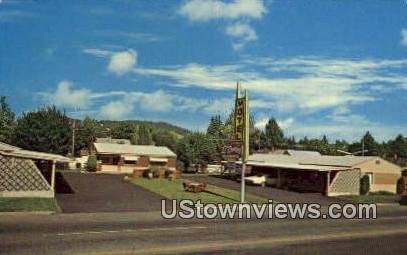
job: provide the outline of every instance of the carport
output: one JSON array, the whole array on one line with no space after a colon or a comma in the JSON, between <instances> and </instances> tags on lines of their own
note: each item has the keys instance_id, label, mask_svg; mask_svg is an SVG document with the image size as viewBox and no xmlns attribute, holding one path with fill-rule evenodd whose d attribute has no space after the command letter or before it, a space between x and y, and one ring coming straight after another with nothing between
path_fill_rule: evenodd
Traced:
<instances>
[{"instance_id":1,"label":"carport","mask_svg":"<svg viewBox=\"0 0 407 255\"><path fill-rule=\"evenodd\" d=\"M69 163L70 159L59 155L34 151L21 149L21 148L10 145L4 143L0 143L0 175L3 180L0 186L0 196L13 197L54 197L55 193L55 174L57 164Z\"/></svg>"},{"instance_id":2,"label":"carport","mask_svg":"<svg viewBox=\"0 0 407 255\"><path fill-rule=\"evenodd\" d=\"M277 188L281 188L299 191L302 192L317 192L329 196L348 195L359 194L359 189L360 169L355 169L347 167L330 166L311 164L301 164L301 158L285 155L255 154L249 157L248 165L252 174L260 173L269 175L273 178L277 178Z\"/></svg>"}]
</instances>

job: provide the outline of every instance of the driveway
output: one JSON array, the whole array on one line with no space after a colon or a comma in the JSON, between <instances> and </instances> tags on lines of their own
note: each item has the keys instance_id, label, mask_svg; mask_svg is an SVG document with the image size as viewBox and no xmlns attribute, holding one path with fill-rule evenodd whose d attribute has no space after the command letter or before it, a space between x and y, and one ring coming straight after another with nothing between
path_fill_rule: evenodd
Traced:
<instances>
[{"instance_id":1,"label":"driveway","mask_svg":"<svg viewBox=\"0 0 407 255\"><path fill-rule=\"evenodd\" d=\"M67 172L61 174L57 180L57 191L56 198L60 207L64 213L95 212L121 212L136 211L140 212L153 211L160 211L161 201L162 197L145 189L123 181L123 175L95 174L86 174ZM68 193L71 189L73 193ZM69 187L66 187L68 183ZM58 193L59 191L64 193Z\"/></svg>"},{"instance_id":2,"label":"driveway","mask_svg":"<svg viewBox=\"0 0 407 255\"><path fill-rule=\"evenodd\" d=\"M331 197L327 197L319 193L303 193L285 190L269 187L254 186L250 185L246 185L246 191L251 194L270 199L283 203L317 203L324 206L328 205L332 203L342 203L346 202L343 199ZM188 179L193 181L202 182L216 186L235 190L240 191L241 184L238 182L220 177L197 175L183 175L183 178Z\"/></svg>"}]
</instances>

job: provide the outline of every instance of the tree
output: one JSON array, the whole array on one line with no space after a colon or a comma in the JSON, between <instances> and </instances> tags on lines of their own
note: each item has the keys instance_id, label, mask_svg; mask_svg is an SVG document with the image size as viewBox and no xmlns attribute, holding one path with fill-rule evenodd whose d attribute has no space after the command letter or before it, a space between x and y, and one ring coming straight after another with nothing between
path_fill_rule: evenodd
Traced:
<instances>
[{"instance_id":1,"label":"tree","mask_svg":"<svg viewBox=\"0 0 407 255\"><path fill-rule=\"evenodd\" d=\"M71 150L71 130L70 119L66 116L65 112L62 112L54 106L51 107L45 107L33 112L24 113L17 121L14 138L14 144L25 149L65 155Z\"/></svg>"},{"instance_id":2,"label":"tree","mask_svg":"<svg viewBox=\"0 0 407 255\"><path fill-rule=\"evenodd\" d=\"M254 128L250 130L250 152L256 151L261 149L263 145L262 144L262 140L261 142L262 137L262 135L261 137L262 132L260 129L253 127Z\"/></svg>"},{"instance_id":3,"label":"tree","mask_svg":"<svg viewBox=\"0 0 407 255\"><path fill-rule=\"evenodd\" d=\"M185 167L187 167L192 164L206 165L213 161L216 149L213 143L211 142L210 137L203 133L199 132L195 132L188 134L179 141L176 148L177 155L179 160L184 163Z\"/></svg>"},{"instance_id":4,"label":"tree","mask_svg":"<svg viewBox=\"0 0 407 255\"><path fill-rule=\"evenodd\" d=\"M284 135L282 130L279 126L277 122L274 118L270 118L265 128L266 144L269 149L275 150L275 149L280 147L284 140Z\"/></svg>"},{"instance_id":5,"label":"tree","mask_svg":"<svg viewBox=\"0 0 407 255\"><path fill-rule=\"evenodd\" d=\"M125 121L126 122L121 122L114 126L111 131L112 138L125 139L131 139L132 135L136 132L136 128L137 126L133 123L132 123Z\"/></svg>"},{"instance_id":6,"label":"tree","mask_svg":"<svg viewBox=\"0 0 407 255\"><path fill-rule=\"evenodd\" d=\"M11 110L7 102L6 101L6 97L2 96L0 98L0 142L11 143L12 143L13 134L15 127L15 115Z\"/></svg>"},{"instance_id":7,"label":"tree","mask_svg":"<svg viewBox=\"0 0 407 255\"><path fill-rule=\"evenodd\" d=\"M208 141L206 142L210 143L210 146L214 148L215 148L213 159L217 161L221 161L222 159L222 153L224 144L225 137L223 133L223 128L224 128L220 115L215 115L217 116L212 117L210 121L210 123L207 129L207 133L206 133Z\"/></svg>"},{"instance_id":8,"label":"tree","mask_svg":"<svg viewBox=\"0 0 407 255\"><path fill-rule=\"evenodd\" d=\"M395 140L390 140L388 143L389 151L390 155L396 159L401 157L403 158L407 158L407 138L406 138L401 134L397 136Z\"/></svg>"},{"instance_id":9,"label":"tree","mask_svg":"<svg viewBox=\"0 0 407 255\"><path fill-rule=\"evenodd\" d=\"M76 129L75 142L75 149L76 149L75 153L78 153L78 151L84 148L87 148L90 152L93 142L97 141L96 140L97 134L101 129L99 123L95 120L89 117L85 117L84 121L78 122L78 124Z\"/></svg>"},{"instance_id":10,"label":"tree","mask_svg":"<svg viewBox=\"0 0 407 255\"><path fill-rule=\"evenodd\" d=\"M137 129L138 133L138 144L141 145L151 145L153 144L152 133L152 128L149 126L145 124L140 124Z\"/></svg>"},{"instance_id":11,"label":"tree","mask_svg":"<svg viewBox=\"0 0 407 255\"><path fill-rule=\"evenodd\" d=\"M361 143L364 143L364 149L368 151L364 153L364 155L369 156L377 156L379 153L379 145L375 140L373 136L371 135L369 131L367 131L363 137L361 141Z\"/></svg>"},{"instance_id":12,"label":"tree","mask_svg":"<svg viewBox=\"0 0 407 255\"><path fill-rule=\"evenodd\" d=\"M163 130L158 130L152 133L153 140L155 145L160 146L165 146L171 149L171 150L175 150L177 141L179 140L178 135L170 131L161 129Z\"/></svg>"},{"instance_id":13,"label":"tree","mask_svg":"<svg viewBox=\"0 0 407 255\"><path fill-rule=\"evenodd\" d=\"M89 155L87 161L86 169L91 172L95 172L97 169L97 159L96 155Z\"/></svg>"}]
</instances>

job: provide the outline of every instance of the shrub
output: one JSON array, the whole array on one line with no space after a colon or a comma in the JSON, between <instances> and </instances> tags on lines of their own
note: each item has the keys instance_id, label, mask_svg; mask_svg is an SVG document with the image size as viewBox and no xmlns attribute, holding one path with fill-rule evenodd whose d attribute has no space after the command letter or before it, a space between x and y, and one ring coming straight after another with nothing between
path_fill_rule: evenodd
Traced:
<instances>
[{"instance_id":1,"label":"shrub","mask_svg":"<svg viewBox=\"0 0 407 255\"><path fill-rule=\"evenodd\" d=\"M147 169L143 171L143 177L145 178L149 178L149 174L152 172L151 169Z\"/></svg>"},{"instance_id":2,"label":"shrub","mask_svg":"<svg viewBox=\"0 0 407 255\"><path fill-rule=\"evenodd\" d=\"M160 176L160 172L159 168L154 168L156 167L152 168L151 170L153 174L153 178L159 178Z\"/></svg>"},{"instance_id":3,"label":"shrub","mask_svg":"<svg viewBox=\"0 0 407 255\"><path fill-rule=\"evenodd\" d=\"M173 176L173 171L172 171L168 169L166 169L165 172L165 178L169 178L172 174Z\"/></svg>"},{"instance_id":4,"label":"shrub","mask_svg":"<svg viewBox=\"0 0 407 255\"><path fill-rule=\"evenodd\" d=\"M402 177L398 179L397 184L397 194L399 195L403 193L405 185L404 182L403 178Z\"/></svg>"},{"instance_id":5,"label":"shrub","mask_svg":"<svg viewBox=\"0 0 407 255\"><path fill-rule=\"evenodd\" d=\"M370 180L368 175L364 175L360 180L360 193L361 195L365 195L369 192L370 188Z\"/></svg>"},{"instance_id":6,"label":"shrub","mask_svg":"<svg viewBox=\"0 0 407 255\"><path fill-rule=\"evenodd\" d=\"M388 191L382 190L381 190L374 192L370 192L369 195L395 195L395 193Z\"/></svg>"},{"instance_id":7,"label":"shrub","mask_svg":"<svg viewBox=\"0 0 407 255\"><path fill-rule=\"evenodd\" d=\"M87 170L91 172L95 172L97 169L97 160L96 155L89 155L87 162L87 167L86 165Z\"/></svg>"}]
</instances>

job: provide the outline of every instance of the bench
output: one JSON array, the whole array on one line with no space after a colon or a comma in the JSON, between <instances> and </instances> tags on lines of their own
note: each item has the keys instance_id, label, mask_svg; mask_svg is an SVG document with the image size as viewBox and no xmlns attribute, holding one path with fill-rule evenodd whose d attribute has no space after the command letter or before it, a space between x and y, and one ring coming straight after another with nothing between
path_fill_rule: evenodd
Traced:
<instances>
[{"instance_id":1,"label":"bench","mask_svg":"<svg viewBox=\"0 0 407 255\"><path fill-rule=\"evenodd\" d=\"M184 191L195 192L195 193L200 192L201 192L205 191L207 184L205 183L201 183L188 181L184 181L183 184Z\"/></svg>"}]
</instances>

